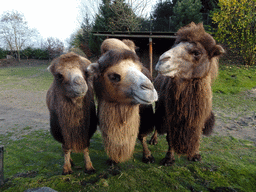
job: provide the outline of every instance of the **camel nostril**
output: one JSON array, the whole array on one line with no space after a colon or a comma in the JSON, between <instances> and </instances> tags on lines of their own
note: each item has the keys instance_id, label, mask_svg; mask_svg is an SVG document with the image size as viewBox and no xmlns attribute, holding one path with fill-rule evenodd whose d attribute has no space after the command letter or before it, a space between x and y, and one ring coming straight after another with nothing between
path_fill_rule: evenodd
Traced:
<instances>
[{"instance_id":1,"label":"camel nostril","mask_svg":"<svg viewBox=\"0 0 256 192\"><path fill-rule=\"evenodd\" d=\"M84 84L84 79L82 77L78 76L73 79L74 84L80 85Z\"/></svg>"},{"instance_id":2,"label":"camel nostril","mask_svg":"<svg viewBox=\"0 0 256 192\"><path fill-rule=\"evenodd\" d=\"M144 90L149 89L149 90L153 90L154 89L153 84L149 83L144 83L140 85L140 88Z\"/></svg>"},{"instance_id":3,"label":"camel nostril","mask_svg":"<svg viewBox=\"0 0 256 192\"><path fill-rule=\"evenodd\" d=\"M161 58L161 62L166 62L171 59L171 56L166 56L168 57L164 57L162 60Z\"/></svg>"}]
</instances>

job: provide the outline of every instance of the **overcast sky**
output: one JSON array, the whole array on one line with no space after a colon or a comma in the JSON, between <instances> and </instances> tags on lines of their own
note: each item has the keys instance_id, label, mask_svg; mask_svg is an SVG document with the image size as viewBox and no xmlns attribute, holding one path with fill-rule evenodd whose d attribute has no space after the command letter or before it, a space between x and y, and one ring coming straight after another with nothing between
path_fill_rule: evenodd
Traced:
<instances>
[{"instance_id":1,"label":"overcast sky","mask_svg":"<svg viewBox=\"0 0 256 192\"><path fill-rule=\"evenodd\" d=\"M31 28L36 28L43 38L54 37L58 38L64 42L69 36L80 27L78 21L80 9L79 8L80 4L80 0L45 0L41 1L33 0L8 0L1 3L0 10L0 15L7 11L17 10L19 12L23 13L26 20Z\"/></svg>"},{"instance_id":2,"label":"overcast sky","mask_svg":"<svg viewBox=\"0 0 256 192\"><path fill-rule=\"evenodd\" d=\"M5 12L14 10L24 14L26 20L31 28L36 28L42 37L43 38L52 37L59 38L62 42L66 43L66 39L70 37L70 35L74 32L80 27L79 20L81 11L80 10L81 5L81 1L86 2L88 1L84 0L39 0L4 0L4 2L1 2L0 11L0 16ZM157 0L149 1L150 5L154 4Z\"/></svg>"}]
</instances>

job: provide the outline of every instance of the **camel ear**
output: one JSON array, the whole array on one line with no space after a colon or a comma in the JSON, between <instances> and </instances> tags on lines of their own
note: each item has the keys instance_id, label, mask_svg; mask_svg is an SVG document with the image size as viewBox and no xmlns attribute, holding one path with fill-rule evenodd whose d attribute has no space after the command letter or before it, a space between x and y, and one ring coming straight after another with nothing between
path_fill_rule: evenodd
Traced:
<instances>
[{"instance_id":1,"label":"camel ear","mask_svg":"<svg viewBox=\"0 0 256 192\"><path fill-rule=\"evenodd\" d=\"M53 65L51 63L47 68L48 71L52 73L53 67Z\"/></svg>"},{"instance_id":2,"label":"camel ear","mask_svg":"<svg viewBox=\"0 0 256 192\"><path fill-rule=\"evenodd\" d=\"M219 56L225 53L225 50L221 47L223 46L217 45L216 44L211 53L211 57L214 57Z\"/></svg>"},{"instance_id":3,"label":"camel ear","mask_svg":"<svg viewBox=\"0 0 256 192\"><path fill-rule=\"evenodd\" d=\"M48 71L50 72L51 65L50 64L47 68Z\"/></svg>"},{"instance_id":4,"label":"camel ear","mask_svg":"<svg viewBox=\"0 0 256 192\"><path fill-rule=\"evenodd\" d=\"M100 70L99 69L99 64L97 63L91 63L87 68L87 70L88 74L93 76L98 75Z\"/></svg>"}]
</instances>

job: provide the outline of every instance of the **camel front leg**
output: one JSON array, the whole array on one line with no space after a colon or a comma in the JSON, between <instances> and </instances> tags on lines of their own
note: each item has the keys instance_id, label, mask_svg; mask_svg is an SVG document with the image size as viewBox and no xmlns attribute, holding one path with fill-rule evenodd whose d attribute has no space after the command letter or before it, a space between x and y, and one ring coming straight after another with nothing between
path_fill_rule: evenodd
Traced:
<instances>
[{"instance_id":1,"label":"camel front leg","mask_svg":"<svg viewBox=\"0 0 256 192\"><path fill-rule=\"evenodd\" d=\"M187 154L187 157L189 161L193 161L198 162L196 161L201 161L202 158L200 154L199 155L200 151L199 149L200 147L200 138L199 136L198 141L195 145L194 151L189 154Z\"/></svg>"},{"instance_id":2,"label":"camel front leg","mask_svg":"<svg viewBox=\"0 0 256 192\"><path fill-rule=\"evenodd\" d=\"M85 171L83 172L90 174L95 173L95 170L92 164L89 154L89 148L87 148L89 147L85 148L83 152L84 154L85 167Z\"/></svg>"},{"instance_id":3,"label":"camel front leg","mask_svg":"<svg viewBox=\"0 0 256 192\"><path fill-rule=\"evenodd\" d=\"M64 155L64 163L62 175L63 173L63 175L72 174L73 172L71 166L72 166L71 162L72 164L72 160L70 154L71 156L71 149L66 149L62 144L62 147Z\"/></svg>"},{"instance_id":4,"label":"camel front leg","mask_svg":"<svg viewBox=\"0 0 256 192\"><path fill-rule=\"evenodd\" d=\"M152 156L151 152L148 148L148 146L146 142L146 136L139 135L138 138L141 142L143 147L143 155L142 162L147 163L154 163L155 161L154 157Z\"/></svg>"},{"instance_id":5,"label":"camel front leg","mask_svg":"<svg viewBox=\"0 0 256 192\"><path fill-rule=\"evenodd\" d=\"M163 158L160 162L160 164L166 166L170 166L174 164L175 162L174 152L175 152L172 146L171 141L169 137L169 135L167 132L167 137L166 137L169 147L169 148L166 154L165 158Z\"/></svg>"}]
</instances>

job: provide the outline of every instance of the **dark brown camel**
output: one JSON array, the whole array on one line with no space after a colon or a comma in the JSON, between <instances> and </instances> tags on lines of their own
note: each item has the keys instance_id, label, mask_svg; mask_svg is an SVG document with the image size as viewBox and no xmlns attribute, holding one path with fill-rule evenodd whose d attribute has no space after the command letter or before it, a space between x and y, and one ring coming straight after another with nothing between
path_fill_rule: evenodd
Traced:
<instances>
[{"instance_id":1,"label":"dark brown camel","mask_svg":"<svg viewBox=\"0 0 256 192\"><path fill-rule=\"evenodd\" d=\"M202 23L196 25L194 22L180 29L177 33L175 44L170 50L161 55L157 64L156 68L158 75L154 81L154 85L159 95L159 100L156 105L155 120L156 131L161 134L167 133L167 139L169 147L166 156L160 163L164 165L171 165L175 162L174 153L182 154L186 154L189 160L198 161L202 159L199 153L200 139L202 132L206 134L210 134L214 125L214 115L212 111L212 95L211 86L213 79L217 76L218 66L218 58L224 51L222 47L216 43L212 36L205 32L204 28ZM155 139L156 132L151 141L152 143L156 143Z\"/></svg>"}]
</instances>

